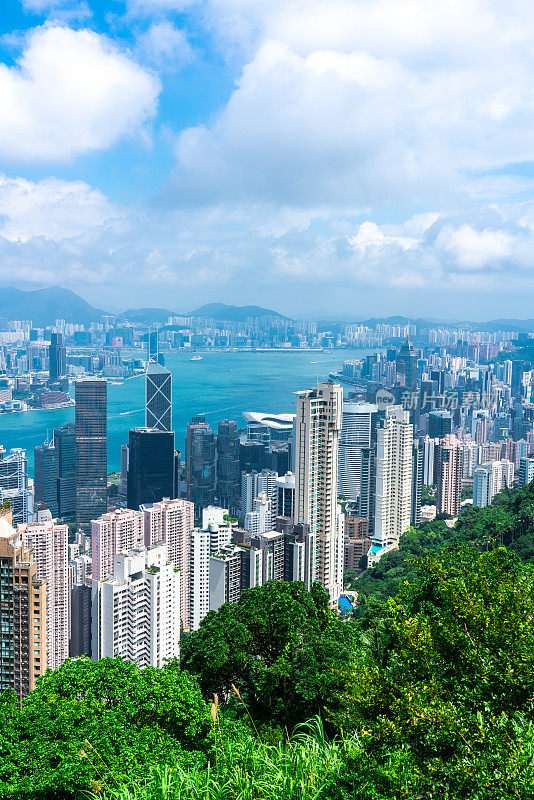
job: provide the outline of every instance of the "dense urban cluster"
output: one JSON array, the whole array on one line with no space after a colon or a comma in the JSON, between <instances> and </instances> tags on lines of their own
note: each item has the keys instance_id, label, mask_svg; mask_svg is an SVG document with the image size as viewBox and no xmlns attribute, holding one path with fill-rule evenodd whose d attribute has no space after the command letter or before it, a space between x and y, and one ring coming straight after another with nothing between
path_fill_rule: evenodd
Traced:
<instances>
[{"instance_id":1,"label":"dense urban cluster","mask_svg":"<svg viewBox=\"0 0 534 800\"><path fill-rule=\"evenodd\" d=\"M75 405L75 422L55 428L45 443L35 446L33 480L29 477L25 449L0 450L0 589L2 593L0 669L0 690L11 688L22 698L35 687L37 678L72 657L122 657L143 666L161 667L180 654L180 634L198 630L208 613L238 602L245 590L273 581L302 582L309 591L317 581L326 591L330 608L343 615L356 609L358 577L398 549L403 536L436 518L452 529L465 508L489 506L498 492L527 485L534 477L534 407L531 396L534 379L527 334L385 324L347 324L318 337L316 323L297 323L275 316L230 323L190 317L172 317L161 329L110 319L87 327L58 320L50 329L36 329L27 321L5 323L0 351L5 409L25 387L41 406L60 393ZM242 421L222 419L215 431L200 414L188 424L183 459L172 428L172 373L165 367L164 349L198 347L339 347L375 344L377 352L350 361L311 388L297 393L296 406L285 413L244 412ZM107 480L107 383L137 370L144 372L146 384L145 426L133 428L121 450L121 471L117 483Z\"/></svg>"}]
</instances>

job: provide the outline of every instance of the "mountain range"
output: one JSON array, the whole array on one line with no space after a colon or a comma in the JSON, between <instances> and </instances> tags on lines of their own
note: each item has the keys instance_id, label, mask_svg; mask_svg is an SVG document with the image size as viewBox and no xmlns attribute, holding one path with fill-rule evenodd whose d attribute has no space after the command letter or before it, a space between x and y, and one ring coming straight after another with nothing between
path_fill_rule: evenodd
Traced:
<instances>
[{"instance_id":1,"label":"mountain range","mask_svg":"<svg viewBox=\"0 0 534 800\"><path fill-rule=\"evenodd\" d=\"M11 287L0 287L0 319L15 320L31 320L36 327L52 326L56 319L64 319L69 322L87 325L93 322L102 322L105 315L115 317L119 325L121 320L142 323L164 325L170 316L197 316L220 321L243 322L250 317L271 316L287 320L291 319L278 312L254 305L238 306L221 303L208 303L188 312L167 309L147 307L127 310L119 314L113 314L93 306L73 291L57 286L27 291ZM417 319L400 316L372 318L356 315L339 313L324 316L322 323L334 323L355 322L371 325L382 323L394 325L406 324L410 321L418 326L433 325L466 325L475 330L495 331L501 329L520 332L534 332L534 319L524 319L502 318L482 323L456 320Z\"/></svg>"}]
</instances>

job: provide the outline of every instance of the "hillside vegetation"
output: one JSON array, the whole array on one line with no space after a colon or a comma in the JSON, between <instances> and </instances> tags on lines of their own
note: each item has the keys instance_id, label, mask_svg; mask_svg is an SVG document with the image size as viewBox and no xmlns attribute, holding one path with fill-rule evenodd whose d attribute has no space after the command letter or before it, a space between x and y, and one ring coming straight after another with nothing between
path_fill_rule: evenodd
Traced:
<instances>
[{"instance_id":1,"label":"hillside vegetation","mask_svg":"<svg viewBox=\"0 0 534 800\"><path fill-rule=\"evenodd\" d=\"M339 620L329 611L326 594L316 585L309 594L301 584L272 583L245 592L239 603L209 614L198 631L183 638L181 666L174 662L161 669L141 669L119 659L97 662L79 658L46 675L20 707L9 691L0 698L0 798L8 800L94 798L130 800L445 800L534 799L534 491L532 485L524 491L498 497L490 509L467 511L453 531L436 522L406 535L398 552L391 554L361 580L362 607L351 619Z\"/></svg>"}]
</instances>

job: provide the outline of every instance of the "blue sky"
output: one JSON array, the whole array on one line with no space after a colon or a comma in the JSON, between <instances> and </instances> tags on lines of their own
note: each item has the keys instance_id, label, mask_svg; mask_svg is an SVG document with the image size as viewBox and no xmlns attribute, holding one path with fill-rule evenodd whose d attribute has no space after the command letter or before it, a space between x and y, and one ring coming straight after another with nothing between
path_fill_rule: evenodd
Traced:
<instances>
[{"instance_id":1,"label":"blue sky","mask_svg":"<svg viewBox=\"0 0 534 800\"><path fill-rule=\"evenodd\" d=\"M532 317L534 191L534 7L524 0L441 0L117 0L1 0L0 39L0 284L31 288L61 283L101 307L115 309L149 304L184 311L206 302L256 303L298 316L325 314L381 315L394 313L449 318Z\"/></svg>"}]
</instances>

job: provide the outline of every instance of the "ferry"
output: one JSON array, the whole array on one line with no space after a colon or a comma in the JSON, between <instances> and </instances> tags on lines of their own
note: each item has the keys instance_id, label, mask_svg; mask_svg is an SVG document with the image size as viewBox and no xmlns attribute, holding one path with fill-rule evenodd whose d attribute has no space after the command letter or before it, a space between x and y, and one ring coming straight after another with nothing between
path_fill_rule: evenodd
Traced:
<instances>
[{"instance_id":1,"label":"ferry","mask_svg":"<svg viewBox=\"0 0 534 800\"><path fill-rule=\"evenodd\" d=\"M204 359L202 358L204 357L200 355L196 355L190 358L191 361L196 361Z\"/></svg>"}]
</instances>

